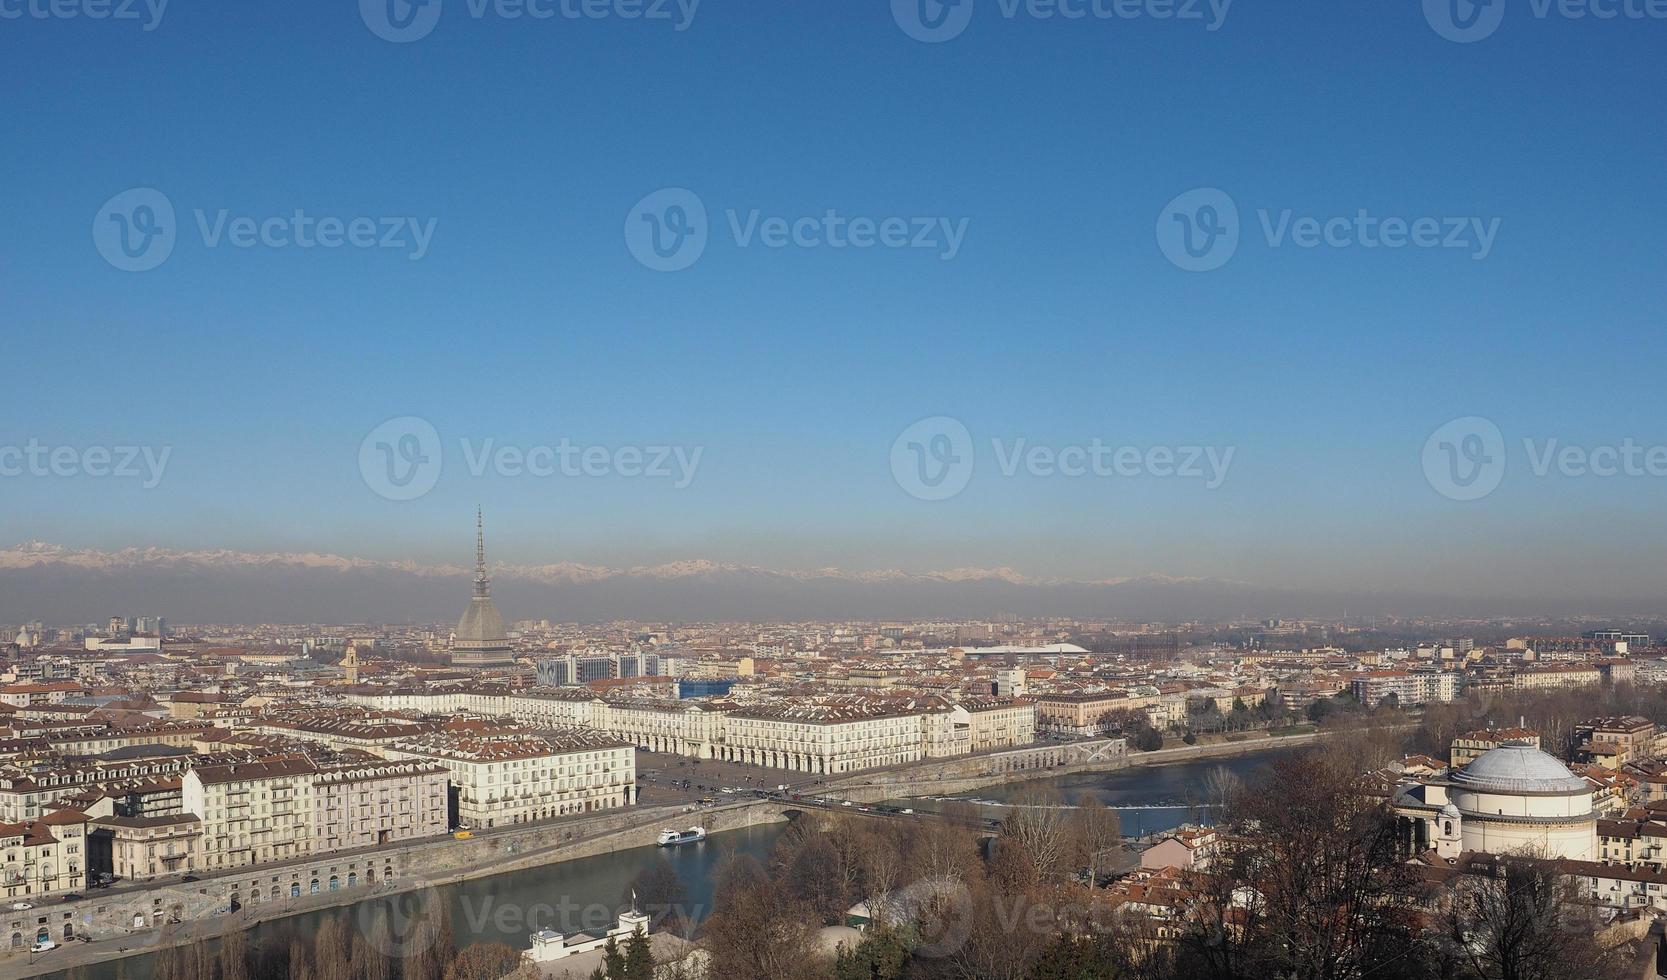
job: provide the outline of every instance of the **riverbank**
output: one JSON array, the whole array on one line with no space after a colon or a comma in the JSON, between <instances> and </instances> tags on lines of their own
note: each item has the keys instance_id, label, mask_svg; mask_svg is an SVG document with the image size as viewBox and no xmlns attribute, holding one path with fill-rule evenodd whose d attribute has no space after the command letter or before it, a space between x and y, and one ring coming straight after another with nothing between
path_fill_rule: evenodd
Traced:
<instances>
[{"instance_id":1,"label":"riverbank","mask_svg":"<svg viewBox=\"0 0 1667 980\"><path fill-rule=\"evenodd\" d=\"M432 889L649 846L662 828L683 825L696 818L675 805L499 831L466 842L447 838L380 852L366 864L399 869L375 882L311 890L326 868L332 873L361 865L347 855L274 867L262 867L198 881L104 895L96 893L76 903L0 913L0 922L26 919L31 928L69 923L92 941L75 940L39 957L23 949L0 956L0 980L17 980L152 953L268 923L416 891ZM699 811L699 822L713 834L784 822L786 807L773 800L749 800ZM144 911L177 907L182 894L209 910L151 926L122 925L132 908ZM298 894L281 898L276 887L266 901L242 901L237 911L217 915L213 910L227 907L231 896L249 897L246 882L309 882Z\"/></svg>"},{"instance_id":2,"label":"riverbank","mask_svg":"<svg viewBox=\"0 0 1667 980\"><path fill-rule=\"evenodd\" d=\"M970 772L955 766L937 766L924 773L917 767L908 771L859 776L829 784L829 792L860 802L871 803L910 798L953 796L973 792L995 786L1084 773L1105 772L1145 766L1159 766L1216 758L1226 758L1306 746L1330 734L1319 730L1171 747L1147 752L1127 752L1120 739L1066 744L1084 749L1077 758L1039 767Z\"/></svg>"}]
</instances>

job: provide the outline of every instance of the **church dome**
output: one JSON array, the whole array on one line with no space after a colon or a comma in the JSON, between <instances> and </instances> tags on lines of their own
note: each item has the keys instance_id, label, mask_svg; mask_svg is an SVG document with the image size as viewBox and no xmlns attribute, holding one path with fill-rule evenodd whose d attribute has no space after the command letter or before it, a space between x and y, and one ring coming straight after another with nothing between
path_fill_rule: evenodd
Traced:
<instances>
[{"instance_id":1,"label":"church dome","mask_svg":"<svg viewBox=\"0 0 1667 980\"><path fill-rule=\"evenodd\" d=\"M1532 746L1506 744L1487 751L1452 776L1453 784L1474 791L1507 794L1575 793L1588 791L1588 784L1552 756Z\"/></svg>"}]
</instances>

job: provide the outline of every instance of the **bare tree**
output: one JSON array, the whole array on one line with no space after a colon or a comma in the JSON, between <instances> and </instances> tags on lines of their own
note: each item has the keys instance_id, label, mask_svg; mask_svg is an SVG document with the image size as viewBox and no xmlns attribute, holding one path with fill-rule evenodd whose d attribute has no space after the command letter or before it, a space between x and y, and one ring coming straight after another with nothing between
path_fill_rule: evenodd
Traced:
<instances>
[{"instance_id":1,"label":"bare tree","mask_svg":"<svg viewBox=\"0 0 1667 980\"><path fill-rule=\"evenodd\" d=\"M1088 870L1090 887L1097 885L1100 871L1107 854L1120 846L1122 842L1120 819L1116 811L1107 806L1096 795L1086 793L1081 796L1070 821L1071 835L1078 851L1077 861Z\"/></svg>"},{"instance_id":2,"label":"bare tree","mask_svg":"<svg viewBox=\"0 0 1667 980\"><path fill-rule=\"evenodd\" d=\"M1594 939L1599 924L1580 901L1576 885L1548 862L1531 856L1515 855L1498 858L1484 874L1467 878L1461 885L1444 923L1443 938L1465 977L1477 980L1591 980L1620 975L1620 963Z\"/></svg>"},{"instance_id":3,"label":"bare tree","mask_svg":"<svg viewBox=\"0 0 1667 980\"><path fill-rule=\"evenodd\" d=\"M710 957L708 975L736 980L792 980L809 977L815 961L815 932L805 911L794 902L781 883L750 856L732 857L721 875L714 900L714 911L704 924L701 937Z\"/></svg>"},{"instance_id":4,"label":"bare tree","mask_svg":"<svg viewBox=\"0 0 1667 980\"><path fill-rule=\"evenodd\" d=\"M246 933L239 930L234 930L221 937L218 953L219 971L220 980L250 980L248 943Z\"/></svg>"},{"instance_id":5,"label":"bare tree","mask_svg":"<svg viewBox=\"0 0 1667 980\"><path fill-rule=\"evenodd\" d=\"M1211 768L1204 777L1202 791L1203 802L1208 806L1213 817L1219 819L1243 791L1243 780L1224 765L1218 765Z\"/></svg>"},{"instance_id":6,"label":"bare tree","mask_svg":"<svg viewBox=\"0 0 1667 980\"><path fill-rule=\"evenodd\" d=\"M351 980L351 944L349 931L338 918L325 918L314 936L314 968L315 980Z\"/></svg>"},{"instance_id":7,"label":"bare tree","mask_svg":"<svg viewBox=\"0 0 1667 980\"><path fill-rule=\"evenodd\" d=\"M291 942L289 949L288 970L289 980L315 980L315 975L312 964L308 945L298 937Z\"/></svg>"},{"instance_id":8,"label":"bare tree","mask_svg":"<svg viewBox=\"0 0 1667 980\"><path fill-rule=\"evenodd\" d=\"M1032 870L1031 879L1038 881L1050 878L1061 872L1071 855L1071 840L1069 815L1058 792L1050 788L1043 787L1024 791L1013 800L1011 814L1002 826L1002 842L1021 854Z\"/></svg>"},{"instance_id":9,"label":"bare tree","mask_svg":"<svg viewBox=\"0 0 1667 980\"><path fill-rule=\"evenodd\" d=\"M459 951L446 970L445 980L500 980L515 971L521 965L521 955L519 951L501 942L473 943Z\"/></svg>"}]
</instances>

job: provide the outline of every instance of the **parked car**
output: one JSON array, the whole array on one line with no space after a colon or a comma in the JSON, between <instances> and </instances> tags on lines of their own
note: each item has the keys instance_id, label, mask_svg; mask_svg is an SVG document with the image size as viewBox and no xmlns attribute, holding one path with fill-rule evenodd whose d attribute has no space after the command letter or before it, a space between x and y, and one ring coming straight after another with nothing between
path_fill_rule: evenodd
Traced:
<instances>
[{"instance_id":1,"label":"parked car","mask_svg":"<svg viewBox=\"0 0 1667 980\"><path fill-rule=\"evenodd\" d=\"M35 942L31 948L31 953L45 953L57 948L58 944L54 941L50 939L42 939Z\"/></svg>"},{"instance_id":2,"label":"parked car","mask_svg":"<svg viewBox=\"0 0 1667 980\"><path fill-rule=\"evenodd\" d=\"M13 902L10 907L12 911L26 911L32 909L33 907L30 903L24 902Z\"/></svg>"}]
</instances>

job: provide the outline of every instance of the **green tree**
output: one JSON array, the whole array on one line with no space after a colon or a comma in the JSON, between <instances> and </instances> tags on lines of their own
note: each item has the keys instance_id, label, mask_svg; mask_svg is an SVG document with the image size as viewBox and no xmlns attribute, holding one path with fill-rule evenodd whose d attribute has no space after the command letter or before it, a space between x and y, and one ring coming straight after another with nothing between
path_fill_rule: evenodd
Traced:
<instances>
[{"instance_id":1,"label":"green tree","mask_svg":"<svg viewBox=\"0 0 1667 980\"><path fill-rule=\"evenodd\" d=\"M624 980L654 980L655 963L650 941L645 933L639 927L627 941L624 962Z\"/></svg>"},{"instance_id":2,"label":"green tree","mask_svg":"<svg viewBox=\"0 0 1667 980\"><path fill-rule=\"evenodd\" d=\"M603 950L603 966L607 980L626 980L626 960L614 937L609 936Z\"/></svg>"},{"instance_id":3,"label":"green tree","mask_svg":"<svg viewBox=\"0 0 1667 980\"><path fill-rule=\"evenodd\" d=\"M899 980L904 977L910 960L911 950L900 934L891 929L877 928L870 931L854 949L842 944L838 949L834 970L835 980Z\"/></svg>"}]
</instances>

